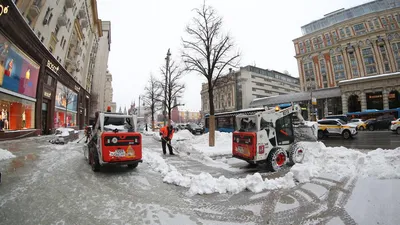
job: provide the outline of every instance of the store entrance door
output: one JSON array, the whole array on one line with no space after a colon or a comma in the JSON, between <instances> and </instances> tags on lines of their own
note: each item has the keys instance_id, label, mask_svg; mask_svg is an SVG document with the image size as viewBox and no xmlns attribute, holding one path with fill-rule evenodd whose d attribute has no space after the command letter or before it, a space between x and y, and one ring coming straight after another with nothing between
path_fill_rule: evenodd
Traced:
<instances>
[{"instance_id":1,"label":"store entrance door","mask_svg":"<svg viewBox=\"0 0 400 225\"><path fill-rule=\"evenodd\" d=\"M46 101L45 103L45 100L42 104L41 118L42 124L41 129L42 127L42 135L46 135L49 134L48 121L48 102Z\"/></svg>"}]
</instances>

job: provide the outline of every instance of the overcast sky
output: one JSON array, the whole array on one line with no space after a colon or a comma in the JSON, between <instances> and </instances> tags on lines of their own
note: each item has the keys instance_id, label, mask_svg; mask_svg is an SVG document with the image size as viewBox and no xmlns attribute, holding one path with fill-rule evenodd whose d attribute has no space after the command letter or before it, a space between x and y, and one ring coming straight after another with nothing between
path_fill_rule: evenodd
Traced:
<instances>
[{"instance_id":1,"label":"overcast sky","mask_svg":"<svg viewBox=\"0 0 400 225\"><path fill-rule=\"evenodd\" d=\"M192 9L201 6L204 0L98 0L99 19L111 21L111 50L108 63L110 71L113 75L114 100L117 104L117 108L131 105L130 102L135 100L137 106L139 95L144 93L144 88L151 73L161 78L159 70L160 66L164 65L167 50L171 47L172 59L180 60L181 38L185 36L184 29L194 15ZM370 1L364 0L293 0L280 1L258 0L207 0L206 3L214 7L224 20L224 29L229 31L241 53L241 66L254 65L258 67L280 71L287 70L293 76L298 77L298 69L292 40L301 36L301 26L323 17L323 15L341 8L348 8ZM185 109L196 111L201 110L201 100L200 95L201 83L206 81L200 74L187 74L182 81L187 85L184 97L179 101L185 105Z\"/></svg>"}]
</instances>

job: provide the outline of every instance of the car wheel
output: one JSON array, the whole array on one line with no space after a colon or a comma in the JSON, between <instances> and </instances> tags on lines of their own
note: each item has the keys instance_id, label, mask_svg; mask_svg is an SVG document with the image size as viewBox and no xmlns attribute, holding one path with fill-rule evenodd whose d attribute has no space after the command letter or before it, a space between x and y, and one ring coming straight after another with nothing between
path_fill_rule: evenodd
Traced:
<instances>
[{"instance_id":1,"label":"car wheel","mask_svg":"<svg viewBox=\"0 0 400 225\"><path fill-rule=\"evenodd\" d=\"M323 139L324 135L324 132L322 130L318 130L318 139Z\"/></svg>"},{"instance_id":2,"label":"car wheel","mask_svg":"<svg viewBox=\"0 0 400 225\"><path fill-rule=\"evenodd\" d=\"M363 131L364 129L363 125L362 127L361 125L359 128L360 131Z\"/></svg>"},{"instance_id":3,"label":"car wheel","mask_svg":"<svg viewBox=\"0 0 400 225\"><path fill-rule=\"evenodd\" d=\"M370 125L369 128L370 131L374 131L374 126L372 125Z\"/></svg>"},{"instance_id":4,"label":"car wheel","mask_svg":"<svg viewBox=\"0 0 400 225\"><path fill-rule=\"evenodd\" d=\"M344 131L343 131L342 135L344 139L348 139L351 138L351 134L350 131L346 130Z\"/></svg>"},{"instance_id":5,"label":"car wheel","mask_svg":"<svg viewBox=\"0 0 400 225\"><path fill-rule=\"evenodd\" d=\"M400 134L400 128L399 126L396 130L396 132L399 136Z\"/></svg>"}]
</instances>

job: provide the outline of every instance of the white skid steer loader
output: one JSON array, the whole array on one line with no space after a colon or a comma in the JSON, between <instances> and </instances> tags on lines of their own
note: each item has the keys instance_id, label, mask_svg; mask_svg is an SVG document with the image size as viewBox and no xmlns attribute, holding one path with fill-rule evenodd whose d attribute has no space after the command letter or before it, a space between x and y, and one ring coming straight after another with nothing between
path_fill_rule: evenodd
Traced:
<instances>
[{"instance_id":1,"label":"white skid steer loader","mask_svg":"<svg viewBox=\"0 0 400 225\"><path fill-rule=\"evenodd\" d=\"M317 142L318 124L305 121L301 114L301 106L291 104L291 106L284 109L277 108L259 112L253 115L240 115L236 116L236 123L238 130L233 133L233 138L232 151L233 157L241 159L246 161L250 164L266 164L269 170L273 171L277 171L287 164L291 165L302 162L305 153L300 142Z\"/></svg>"}]
</instances>

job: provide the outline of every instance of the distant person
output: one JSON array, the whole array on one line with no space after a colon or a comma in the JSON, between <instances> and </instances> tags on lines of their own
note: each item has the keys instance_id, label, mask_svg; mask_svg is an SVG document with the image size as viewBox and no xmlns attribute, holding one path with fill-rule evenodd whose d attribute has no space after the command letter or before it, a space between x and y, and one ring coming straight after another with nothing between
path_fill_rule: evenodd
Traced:
<instances>
[{"instance_id":1,"label":"distant person","mask_svg":"<svg viewBox=\"0 0 400 225\"><path fill-rule=\"evenodd\" d=\"M162 148L164 156L166 153L166 146L168 143L169 153L171 155L175 155L172 148L171 143L172 137L173 139L174 130L172 125L168 125L163 127L160 129L160 134L162 142Z\"/></svg>"}]
</instances>

